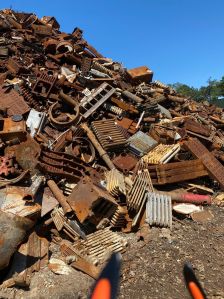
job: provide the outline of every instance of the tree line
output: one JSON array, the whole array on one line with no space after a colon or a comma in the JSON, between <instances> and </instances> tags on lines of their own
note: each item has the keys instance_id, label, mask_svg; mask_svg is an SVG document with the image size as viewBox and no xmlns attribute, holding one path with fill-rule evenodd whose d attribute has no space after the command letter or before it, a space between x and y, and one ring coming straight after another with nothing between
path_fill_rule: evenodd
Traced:
<instances>
[{"instance_id":1,"label":"tree line","mask_svg":"<svg viewBox=\"0 0 224 299\"><path fill-rule=\"evenodd\" d=\"M202 86L199 88L192 87L178 82L174 84L170 84L169 86L170 86L176 90L176 92L191 98L197 101L202 101L206 100L211 103L223 108L224 108L224 75L220 80L216 80L209 78L209 79L206 86Z\"/></svg>"}]
</instances>

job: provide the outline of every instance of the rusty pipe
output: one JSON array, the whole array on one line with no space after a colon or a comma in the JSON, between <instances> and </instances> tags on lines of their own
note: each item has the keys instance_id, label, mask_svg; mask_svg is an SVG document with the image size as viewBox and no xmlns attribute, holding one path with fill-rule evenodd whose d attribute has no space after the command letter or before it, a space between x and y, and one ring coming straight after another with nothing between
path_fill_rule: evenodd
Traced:
<instances>
[{"instance_id":1,"label":"rusty pipe","mask_svg":"<svg viewBox=\"0 0 224 299\"><path fill-rule=\"evenodd\" d=\"M122 95L123 95L133 101L137 103L142 103L143 101L144 100L134 94L126 90L124 91L122 91Z\"/></svg>"},{"instance_id":2,"label":"rusty pipe","mask_svg":"<svg viewBox=\"0 0 224 299\"><path fill-rule=\"evenodd\" d=\"M223 120L217 117L211 116L209 118L212 120L221 124L224 124L224 120Z\"/></svg>"},{"instance_id":3,"label":"rusty pipe","mask_svg":"<svg viewBox=\"0 0 224 299\"><path fill-rule=\"evenodd\" d=\"M207 195L201 195L192 193L182 192L161 192L160 190L159 194L163 194L171 196L172 201L175 202L188 203L202 205L211 205L211 196Z\"/></svg>"},{"instance_id":4,"label":"rusty pipe","mask_svg":"<svg viewBox=\"0 0 224 299\"><path fill-rule=\"evenodd\" d=\"M182 104L186 102L186 99L178 96L167 95L167 98L172 101L174 102L181 103Z\"/></svg>"},{"instance_id":5,"label":"rusty pipe","mask_svg":"<svg viewBox=\"0 0 224 299\"><path fill-rule=\"evenodd\" d=\"M77 110L78 108L78 103L73 98L66 94L61 90L59 94L60 97L69 105L73 107Z\"/></svg>"},{"instance_id":6,"label":"rusty pipe","mask_svg":"<svg viewBox=\"0 0 224 299\"><path fill-rule=\"evenodd\" d=\"M88 137L94 146L97 150L100 156L104 161L110 169L114 169L115 168L114 164L113 164L105 150L104 150L100 144L97 140L94 134L89 128L86 123L85 123L81 125L81 127L86 133Z\"/></svg>"},{"instance_id":7,"label":"rusty pipe","mask_svg":"<svg viewBox=\"0 0 224 299\"><path fill-rule=\"evenodd\" d=\"M47 183L48 186L55 197L57 201L58 201L61 206L63 210L64 214L66 214L72 211L71 207L70 206L67 202L67 200L65 196L63 195L61 191L58 187L56 183L52 180L48 180Z\"/></svg>"}]
</instances>

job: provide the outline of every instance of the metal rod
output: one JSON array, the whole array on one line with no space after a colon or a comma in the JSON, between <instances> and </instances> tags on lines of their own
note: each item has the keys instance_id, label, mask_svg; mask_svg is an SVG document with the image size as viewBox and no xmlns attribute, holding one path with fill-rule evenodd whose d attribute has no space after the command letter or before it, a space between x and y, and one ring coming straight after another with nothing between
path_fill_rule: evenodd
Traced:
<instances>
[{"instance_id":1,"label":"metal rod","mask_svg":"<svg viewBox=\"0 0 224 299\"><path fill-rule=\"evenodd\" d=\"M70 206L67 202L66 198L62 193L60 189L58 187L56 183L52 180L48 180L47 183L48 186L57 200L60 204L61 205L64 212L64 214L66 214L72 211L71 207Z\"/></svg>"}]
</instances>

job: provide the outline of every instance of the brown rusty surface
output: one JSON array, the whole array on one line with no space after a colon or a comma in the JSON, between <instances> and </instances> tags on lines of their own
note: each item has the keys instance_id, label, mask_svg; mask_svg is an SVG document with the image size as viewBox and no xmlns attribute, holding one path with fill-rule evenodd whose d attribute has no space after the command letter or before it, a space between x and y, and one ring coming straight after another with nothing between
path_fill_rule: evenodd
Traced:
<instances>
[{"instance_id":1,"label":"brown rusty surface","mask_svg":"<svg viewBox=\"0 0 224 299\"><path fill-rule=\"evenodd\" d=\"M5 141L9 139L21 137L26 135L26 125L24 120L16 122L14 121L10 118L2 118L4 119L0 119L0 137Z\"/></svg>"},{"instance_id":2,"label":"brown rusty surface","mask_svg":"<svg viewBox=\"0 0 224 299\"><path fill-rule=\"evenodd\" d=\"M133 119L125 118L125 117L120 120L118 120L116 121L117 125L118 125L122 127L128 131L128 133L133 134L135 134L137 131L137 127L136 129L137 123L132 120Z\"/></svg>"},{"instance_id":3,"label":"brown rusty surface","mask_svg":"<svg viewBox=\"0 0 224 299\"><path fill-rule=\"evenodd\" d=\"M29 112L30 108L29 107L24 100L24 98L18 94L15 90L12 89L12 90L6 92L6 89L3 89L0 85L0 107L7 110L7 115L10 116L17 114L23 115L28 112Z\"/></svg>"},{"instance_id":4,"label":"brown rusty surface","mask_svg":"<svg viewBox=\"0 0 224 299\"><path fill-rule=\"evenodd\" d=\"M75 212L78 218L81 223L88 219L93 224L97 225L102 218L106 218L111 217L116 209L117 204L114 198L105 190L93 184L91 180L86 177L81 180L73 190L71 194L68 198L67 201Z\"/></svg>"},{"instance_id":5,"label":"brown rusty surface","mask_svg":"<svg viewBox=\"0 0 224 299\"><path fill-rule=\"evenodd\" d=\"M190 119L186 121L184 126L186 130L194 132L205 136L208 137L210 136L211 132L206 126L202 125L197 122L193 120Z\"/></svg>"},{"instance_id":6,"label":"brown rusty surface","mask_svg":"<svg viewBox=\"0 0 224 299\"><path fill-rule=\"evenodd\" d=\"M11 152L15 154L16 160L21 167L25 170L30 170L31 172L35 172L35 168L37 163L37 159L40 154L40 145L33 139L27 135L27 140L17 145L10 147L6 149L6 154L7 152Z\"/></svg>"},{"instance_id":7,"label":"brown rusty surface","mask_svg":"<svg viewBox=\"0 0 224 299\"><path fill-rule=\"evenodd\" d=\"M119 156L115 157L112 161L113 163L116 167L118 169L124 173L127 173L135 167L138 161L139 160L135 157L129 154L120 154Z\"/></svg>"},{"instance_id":8,"label":"brown rusty surface","mask_svg":"<svg viewBox=\"0 0 224 299\"><path fill-rule=\"evenodd\" d=\"M104 120L91 122L92 126L94 132L103 148L108 151L115 150L118 148L123 148L126 146L127 142L126 138L123 135L117 126L114 120L112 119L108 119Z\"/></svg>"},{"instance_id":9,"label":"brown rusty surface","mask_svg":"<svg viewBox=\"0 0 224 299\"><path fill-rule=\"evenodd\" d=\"M151 81L152 79L153 73L149 68L145 66L141 66L133 69L128 70L127 72L133 81L136 81L147 82L147 83Z\"/></svg>"},{"instance_id":10,"label":"brown rusty surface","mask_svg":"<svg viewBox=\"0 0 224 299\"><path fill-rule=\"evenodd\" d=\"M32 27L34 31L34 33L39 35L50 36L52 33L52 28L51 26L41 25L37 25L33 24Z\"/></svg>"},{"instance_id":11,"label":"brown rusty surface","mask_svg":"<svg viewBox=\"0 0 224 299\"><path fill-rule=\"evenodd\" d=\"M152 182L155 184L165 184L179 182L183 181L197 178L208 175L207 171L202 163L202 161L198 159L198 160L185 161L181 162L170 163L162 165L150 166L149 167L150 174L152 178Z\"/></svg>"},{"instance_id":12,"label":"brown rusty surface","mask_svg":"<svg viewBox=\"0 0 224 299\"><path fill-rule=\"evenodd\" d=\"M23 68L23 66L14 59L13 58L9 58L6 65L7 69L11 72L15 74L20 73Z\"/></svg>"},{"instance_id":13,"label":"brown rusty surface","mask_svg":"<svg viewBox=\"0 0 224 299\"><path fill-rule=\"evenodd\" d=\"M224 189L224 166L215 158L213 154L208 151L208 150L198 139L194 138L189 140L185 142L185 145L190 152L196 157L200 159L211 176L213 178L219 182L221 188Z\"/></svg>"}]
</instances>

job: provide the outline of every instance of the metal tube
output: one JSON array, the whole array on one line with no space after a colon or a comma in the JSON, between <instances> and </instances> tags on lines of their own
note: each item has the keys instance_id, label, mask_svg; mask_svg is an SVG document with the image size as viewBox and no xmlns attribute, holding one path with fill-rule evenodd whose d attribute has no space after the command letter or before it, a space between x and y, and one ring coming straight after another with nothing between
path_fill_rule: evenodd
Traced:
<instances>
[{"instance_id":1,"label":"metal tube","mask_svg":"<svg viewBox=\"0 0 224 299\"><path fill-rule=\"evenodd\" d=\"M172 201L175 202L190 203L202 205L211 205L211 197L208 195L201 195L192 193L182 192L184 193L178 192L165 192L159 191L156 193L163 194L169 196L171 196Z\"/></svg>"},{"instance_id":2,"label":"metal tube","mask_svg":"<svg viewBox=\"0 0 224 299\"><path fill-rule=\"evenodd\" d=\"M85 123L81 125L82 128L86 133L88 137L94 146L97 150L100 156L104 161L110 169L114 169L115 168L114 164L113 164L105 150L104 150L100 144L97 140L94 134L89 128L86 123Z\"/></svg>"},{"instance_id":3,"label":"metal tube","mask_svg":"<svg viewBox=\"0 0 224 299\"><path fill-rule=\"evenodd\" d=\"M62 207L64 214L66 214L72 211L71 207L70 206L67 202L66 198L62 193L60 189L58 187L56 183L52 180L48 180L47 183L48 186L59 203Z\"/></svg>"},{"instance_id":4,"label":"metal tube","mask_svg":"<svg viewBox=\"0 0 224 299\"><path fill-rule=\"evenodd\" d=\"M123 95L137 103L142 103L143 101L144 100L134 94L126 90L127 91L122 91L122 95Z\"/></svg>"},{"instance_id":5,"label":"metal tube","mask_svg":"<svg viewBox=\"0 0 224 299\"><path fill-rule=\"evenodd\" d=\"M67 95L61 90L59 94L59 98L60 97L69 105L77 109L78 104L77 103L73 98Z\"/></svg>"}]
</instances>

